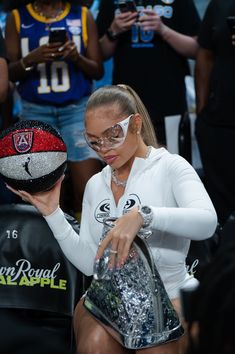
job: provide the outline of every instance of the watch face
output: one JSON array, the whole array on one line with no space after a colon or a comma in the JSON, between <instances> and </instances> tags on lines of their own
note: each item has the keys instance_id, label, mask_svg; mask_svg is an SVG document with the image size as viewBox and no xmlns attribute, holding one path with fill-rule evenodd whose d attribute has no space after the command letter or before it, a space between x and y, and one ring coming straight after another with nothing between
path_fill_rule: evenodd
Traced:
<instances>
[{"instance_id":1,"label":"watch face","mask_svg":"<svg viewBox=\"0 0 235 354\"><path fill-rule=\"evenodd\" d=\"M141 208L143 213L146 214L150 214L151 212L151 208L147 206L144 206Z\"/></svg>"}]
</instances>

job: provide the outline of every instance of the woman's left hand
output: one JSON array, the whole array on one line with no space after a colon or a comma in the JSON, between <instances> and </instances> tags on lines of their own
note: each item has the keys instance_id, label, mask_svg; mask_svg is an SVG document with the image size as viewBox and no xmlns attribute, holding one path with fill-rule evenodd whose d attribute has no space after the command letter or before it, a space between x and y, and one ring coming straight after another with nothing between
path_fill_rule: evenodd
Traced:
<instances>
[{"instance_id":1,"label":"woman's left hand","mask_svg":"<svg viewBox=\"0 0 235 354\"><path fill-rule=\"evenodd\" d=\"M73 62L76 62L79 56L76 45L73 41L69 40L59 48L59 52L60 52L63 59L70 60Z\"/></svg>"},{"instance_id":2,"label":"woman's left hand","mask_svg":"<svg viewBox=\"0 0 235 354\"><path fill-rule=\"evenodd\" d=\"M111 247L110 260L109 265L111 269L115 267L119 268L124 265L129 253L132 243L143 223L143 219L139 213L137 208L133 208L131 211L125 214L116 220L115 225L107 234L106 236L99 246L96 258L97 259L101 258L105 250L108 246Z\"/></svg>"},{"instance_id":3,"label":"woman's left hand","mask_svg":"<svg viewBox=\"0 0 235 354\"><path fill-rule=\"evenodd\" d=\"M63 174L58 180L52 188L46 191L40 192L33 194L31 194L25 191L19 190L17 190L13 188L8 185L6 185L7 188L17 195L22 198L22 200L31 204L44 216L47 216L51 214L57 209L59 205L60 195L61 185L64 178Z\"/></svg>"}]
</instances>

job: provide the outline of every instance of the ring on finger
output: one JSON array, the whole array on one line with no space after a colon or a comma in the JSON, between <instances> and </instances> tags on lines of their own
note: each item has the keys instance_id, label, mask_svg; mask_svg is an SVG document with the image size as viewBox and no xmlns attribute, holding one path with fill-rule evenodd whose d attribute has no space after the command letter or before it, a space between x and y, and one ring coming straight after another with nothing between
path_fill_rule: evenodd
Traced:
<instances>
[{"instance_id":1,"label":"ring on finger","mask_svg":"<svg viewBox=\"0 0 235 354\"><path fill-rule=\"evenodd\" d=\"M115 254L119 253L118 252L117 250L112 250L111 248L110 253Z\"/></svg>"}]
</instances>

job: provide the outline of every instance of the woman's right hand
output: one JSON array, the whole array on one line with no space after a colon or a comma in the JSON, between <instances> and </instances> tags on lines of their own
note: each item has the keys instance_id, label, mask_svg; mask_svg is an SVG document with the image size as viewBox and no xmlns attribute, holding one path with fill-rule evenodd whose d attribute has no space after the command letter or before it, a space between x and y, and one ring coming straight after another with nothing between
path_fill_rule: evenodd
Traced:
<instances>
[{"instance_id":1,"label":"woman's right hand","mask_svg":"<svg viewBox=\"0 0 235 354\"><path fill-rule=\"evenodd\" d=\"M35 49L30 52L29 53L29 54L24 57L24 62L26 66L30 66L35 65L41 63L46 63L51 62L55 60L60 57L61 57L61 53L59 50L60 47L61 49L62 43L48 43L43 45L42 45Z\"/></svg>"},{"instance_id":2,"label":"woman's right hand","mask_svg":"<svg viewBox=\"0 0 235 354\"><path fill-rule=\"evenodd\" d=\"M7 188L17 195L22 198L22 200L31 204L44 216L47 216L51 214L59 207L60 195L61 185L64 178L64 176L62 176L55 184L50 190L45 191L33 194L31 194L25 191L19 190L17 190L7 185Z\"/></svg>"},{"instance_id":3,"label":"woman's right hand","mask_svg":"<svg viewBox=\"0 0 235 354\"><path fill-rule=\"evenodd\" d=\"M120 34L125 32L131 29L132 26L136 21L138 13L136 12L126 12L118 14L114 17L114 19L110 27L113 32L117 34Z\"/></svg>"},{"instance_id":4,"label":"woman's right hand","mask_svg":"<svg viewBox=\"0 0 235 354\"><path fill-rule=\"evenodd\" d=\"M109 263L109 266L111 269L115 267L119 268L123 266L127 258L133 241L143 224L143 219L139 213L137 206L127 213L126 213L117 219L114 226L107 234L100 244L96 256L96 260L100 259L104 254L107 247L111 248Z\"/></svg>"}]
</instances>

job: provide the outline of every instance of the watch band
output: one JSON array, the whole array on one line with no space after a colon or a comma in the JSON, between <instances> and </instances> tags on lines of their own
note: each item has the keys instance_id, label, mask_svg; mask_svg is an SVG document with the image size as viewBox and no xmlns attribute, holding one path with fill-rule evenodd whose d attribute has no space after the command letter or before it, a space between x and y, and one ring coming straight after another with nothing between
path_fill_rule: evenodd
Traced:
<instances>
[{"instance_id":1,"label":"watch band","mask_svg":"<svg viewBox=\"0 0 235 354\"><path fill-rule=\"evenodd\" d=\"M147 206L140 206L138 210L138 212L141 216L143 219L143 223L142 228L146 228L151 224L153 217L153 213L151 208Z\"/></svg>"},{"instance_id":2,"label":"watch band","mask_svg":"<svg viewBox=\"0 0 235 354\"><path fill-rule=\"evenodd\" d=\"M106 34L109 40L112 42L116 41L120 35L121 34L115 33L109 28L108 28L106 32Z\"/></svg>"}]
</instances>

